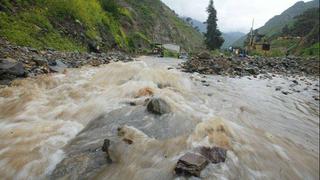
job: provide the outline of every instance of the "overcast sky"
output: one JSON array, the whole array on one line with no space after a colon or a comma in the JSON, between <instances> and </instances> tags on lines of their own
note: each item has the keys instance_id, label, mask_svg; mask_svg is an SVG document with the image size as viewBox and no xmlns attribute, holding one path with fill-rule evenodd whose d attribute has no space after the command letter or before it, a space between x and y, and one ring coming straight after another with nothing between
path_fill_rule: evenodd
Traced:
<instances>
[{"instance_id":1,"label":"overcast sky","mask_svg":"<svg viewBox=\"0 0 320 180\"><path fill-rule=\"evenodd\" d=\"M217 10L218 14L218 25L221 31L226 32L238 31L246 33L250 30L253 17L255 20L255 29L262 26L271 18L276 15L280 14L285 10L300 0L214 0L214 5ZM204 22L206 20L207 16L206 8L209 4L209 0L161 0L165 3L178 14L183 16L187 16Z\"/></svg>"}]
</instances>

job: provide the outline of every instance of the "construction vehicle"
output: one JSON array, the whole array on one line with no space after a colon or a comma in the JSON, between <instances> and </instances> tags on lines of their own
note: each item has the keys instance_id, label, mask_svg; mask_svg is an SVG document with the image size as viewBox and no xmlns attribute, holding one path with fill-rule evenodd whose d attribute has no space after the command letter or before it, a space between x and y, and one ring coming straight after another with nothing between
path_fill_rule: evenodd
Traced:
<instances>
[{"instance_id":1,"label":"construction vehicle","mask_svg":"<svg viewBox=\"0 0 320 180\"><path fill-rule=\"evenodd\" d=\"M258 30L253 30L254 24L254 20L253 20L251 29L250 33L249 40L246 45L246 51L248 51L248 52L257 50L258 51L264 51L265 55L267 51L270 51L271 47L270 43L267 41L265 35L261 34L259 34Z\"/></svg>"},{"instance_id":2,"label":"construction vehicle","mask_svg":"<svg viewBox=\"0 0 320 180\"><path fill-rule=\"evenodd\" d=\"M153 43L152 46L152 54L155 55L160 56L158 57L163 57L164 55L164 49L162 44L158 43Z\"/></svg>"}]
</instances>

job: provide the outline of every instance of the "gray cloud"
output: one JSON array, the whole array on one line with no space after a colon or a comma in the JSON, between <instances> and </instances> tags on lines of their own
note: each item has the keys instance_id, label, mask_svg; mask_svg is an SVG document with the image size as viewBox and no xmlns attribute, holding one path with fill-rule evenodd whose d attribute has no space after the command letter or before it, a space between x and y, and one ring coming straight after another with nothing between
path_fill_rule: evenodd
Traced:
<instances>
[{"instance_id":1,"label":"gray cloud","mask_svg":"<svg viewBox=\"0 0 320 180\"><path fill-rule=\"evenodd\" d=\"M274 16L279 14L291 6L299 0L213 0L218 13L218 25L221 30L225 32L238 31L245 32L245 33L249 31L251 27L252 19L255 18L255 28L263 26L268 20ZM187 16L201 21L205 21L207 17L206 8L208 6L209 0L161 0L165 3L178 14L183 16Z\"/></svg>"}]
</instances>

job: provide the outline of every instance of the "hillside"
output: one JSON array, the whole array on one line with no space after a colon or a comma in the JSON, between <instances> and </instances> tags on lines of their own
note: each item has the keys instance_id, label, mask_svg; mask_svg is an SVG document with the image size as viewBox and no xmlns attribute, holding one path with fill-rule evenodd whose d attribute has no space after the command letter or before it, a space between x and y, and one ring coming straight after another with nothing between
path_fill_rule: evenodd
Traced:
<instances>
[{"instance_id":1,"label":"hillside","mask_svg":"<svg viewBox=\"0 0 320 180\"><path fill-rule=\"evenodd\" d=\"M245 35L244 33L240 32L230 32L226 33L223 33L222 36L223 37L225 41L221 48L225 49L233 45L233 43L237 41L240 38Z\"/></svg>"},{"instance_id":2,"label":"hillside","mask_svg":"<svg viewBox=\"0 0 320 180\"><path fill-rule=\"evenodd\" d=\"M285 25L289 25L294 23L294 17L300 15L309 9L319 7L319 2L318 0L314 0L309 2L304 2L302 1L298 2L289 8L279 15L276 16L271 19L263 26L257 29L260 34L264 34L268 37L277 36L280 32L281 34L282 29ZM244 41L246 40L247 36L243 36L238 40L234 43L234 46L243 46Z\"/></svg>"},{"instance_id":3,"label":"hillside","mask_svg":"<svg viewBox=\"0 0 320 180\"><path fill-rule=\"evenodd\" d=\"M207 30L207 25L205 23L195 19L193 19L189 17L181 17L182 19L193 27L197 29L202 33L205 33Z\"/></svg>"},{"instance_id":4,"label":"hillside","mask_svg":"<svg viewBox=\"0 0 320 180\"><path fill-rule=\"evenodd\" d=\"M18 45L29 46L37 48L51 48L59 50L72 51L76 50L81 51L106 51L112 49L116 49L128 51L133 51L139 48L147 50L151 44L156 42L163 43L176 43L189 51L202 46L202 35L184 22L171 10L159 0L93 0L89 1L83 0L34 0L18 1L2 0L0 6L0 36Z\"/></svg>"}]
</instances>

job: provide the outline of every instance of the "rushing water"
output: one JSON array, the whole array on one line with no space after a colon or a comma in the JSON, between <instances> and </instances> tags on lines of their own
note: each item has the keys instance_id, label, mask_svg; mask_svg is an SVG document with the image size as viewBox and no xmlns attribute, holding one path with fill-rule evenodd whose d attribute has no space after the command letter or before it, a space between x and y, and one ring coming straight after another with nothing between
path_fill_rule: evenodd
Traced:
<instances>
[{"instance_id":1,"label":"rushing water","mask_svg":"<svg viewBox=\"0 0 320 180\"><path fill-rule=\"evenodd\" d=\"M148 95L142 91L147 88L156 96L165 99L172 108L172 113L166 122L166 126L159 125L146 114L139 119L144 119L143 128L133 123L125 128L137 142L129 146L118 143L112 151L117 160L114 164L103 168L92 177L100 179L174 179L173 168L178 159L183 153L203 145L217 145L229 149L226 163L208 166L201 174L202 179L319 179L319 104L313 97L319 93L314 90L317 80L299 78L299 85L293 85L291 78L277 76L272 79L229 78L218 76L204 76L197 74L187 74L167 67L176 67L178 59L161 59L142 57L138 61L127 63L114 63L96 68L90 67L69 70L64 74L55 74L16 81L13 86L0 89L0 171L1 179L47 179L59 162L66 157L65 146L82 130L91 122L101 116L112 117L110 113L129 106L128 102L134 101L143 104ZM286 95L274 90L276 86L282 86L284 90L291 88L302 92ZM109 127L117 127L119 121L113 120ZM114 131L106 132L111 138L117 136ZM133 112L127 111L125 116L135 116Z\"/></svg>"}]
</instances>

